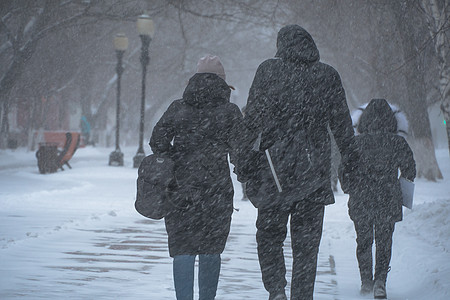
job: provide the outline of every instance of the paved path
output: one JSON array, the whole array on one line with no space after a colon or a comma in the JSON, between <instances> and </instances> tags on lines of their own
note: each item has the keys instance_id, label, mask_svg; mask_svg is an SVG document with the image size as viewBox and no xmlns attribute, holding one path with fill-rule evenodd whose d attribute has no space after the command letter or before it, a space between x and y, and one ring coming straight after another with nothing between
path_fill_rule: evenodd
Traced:
<instances>
[{"instance_id":1,"label":"paved path","mask_svg":"<svg viewBox=\"0 0 450 300\"><path fill-rule=\"evenodd\" d=\"M21 261L20 265L12 266L7 262L1 263L14 272L14 278L9 279L11 284L0 292L1 299L25 298L30 299L137 299L142 297L146 299L174 299L174 294L171 273L171 259L168 255L166 235L163 222L146 219L136 215L121 216L112 214L98 219L94 218L68 229L57 231L35 239L31 238L5 250L2 259L10 258L12 262ZM254 209L247 203L241 203L240 212L235 213L231 232L226 249L222 256L223 262L217 299L266 299L267 295L262 285L256 251L254 220ZM329 239L324 238L320 250L315 293L315 299L347 299L339 296L339 280L336 274L336 263ZM285 248L286 260L289 278L291 274L291 256L289 236Z\"/></svg>"}]
</instances>

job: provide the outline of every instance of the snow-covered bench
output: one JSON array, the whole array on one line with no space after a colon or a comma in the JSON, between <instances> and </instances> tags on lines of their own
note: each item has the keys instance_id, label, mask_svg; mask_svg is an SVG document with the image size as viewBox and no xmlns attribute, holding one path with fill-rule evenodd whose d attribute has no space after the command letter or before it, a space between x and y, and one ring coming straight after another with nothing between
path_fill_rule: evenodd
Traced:
<instances>
[{"instance_id":1,"label":"snow-covered bench","mask_svg":"<svg viewBox=\"0 0 450 300\"><path fill-rule=\"evenodd\" d=\"M69 161L73 156L80 144L81 137L80 132L47 131L43 133L42 140L39 144L39 148L36 153L39 171L43 174L56 172L59 168L64 171L63 166L66 165L71 168Z\"/></svg>"}]
</instances>

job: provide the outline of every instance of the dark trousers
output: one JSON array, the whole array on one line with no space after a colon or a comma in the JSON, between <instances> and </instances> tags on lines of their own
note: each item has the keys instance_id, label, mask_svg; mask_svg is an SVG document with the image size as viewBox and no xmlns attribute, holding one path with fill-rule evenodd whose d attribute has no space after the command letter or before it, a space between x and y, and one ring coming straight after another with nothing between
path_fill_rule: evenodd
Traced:
<instances>
[{"instance_id":1,"label":"dark trousers","mask_svg":"<svg viewBox=\"0 0 450 300\"><path fill-rule=\"evenodd\" d=\"M322 231L324 212L324 206L315 204L311 202L307 203L302 202L294 204L289 208L272 207L258 210L257 227L257 232L256 236L258 247L258 254L262 275L262 280L267 291L272 295L279 293L283 293L287 283L285 278L286 270L283 249L283 244L287 234L287 223L290 215L291 242L293 254L293 264L291 288L291 299L313 299L313 295L317 264L317 258Z\"/></svg>"},{"instance_id":2,"label":"dark trousers","mask_svg":"<svg viewBox=\"0 0 450 300\"><path fill-rule=\"evenodd\" d=\"M370 219L360 220L354 223L357 236L357 249L356 253L362 282L370 282L373 280L380 280L384 282L386 281L388 271L391 257L392 244L392 240L395 224L390 222L378 223L374 219ZM373 279L373 268L372 248L374 237L375 235L376 251L375 275Z\"/></svg>"}]
</instances>

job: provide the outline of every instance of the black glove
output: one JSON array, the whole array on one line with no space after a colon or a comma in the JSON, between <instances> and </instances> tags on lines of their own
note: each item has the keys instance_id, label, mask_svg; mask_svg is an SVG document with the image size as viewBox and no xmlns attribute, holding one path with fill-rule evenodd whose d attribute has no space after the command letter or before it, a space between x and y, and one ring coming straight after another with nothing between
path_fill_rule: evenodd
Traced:
<instances>
[{"instance_id":1,"label":"black glove","mask_svg":"<svg viewBox=\"0 0 450 300\"><path fill-rule=\"evenodd\" d=\"M257 171L259 166L258 165L259 158L260 152L258 151L251 150L247 152L246 151L245 155L241 155L240 161L234 169L234 172L237 176L238 181L242 183L244 183L248 181Z\"/></svg>"},{"instance_id":2,"label":"black glove","mask_svg":"<svg viewBox=\"0 0 450 300\"><path fill-rule=\"evenodd\" d=\"M343 192L347 194L351 194L357 191L359 184L360 176L358 167L354 164L346 164L345 166L341 164L339 168L339 178Z\"/></svg>"}]
</instances>

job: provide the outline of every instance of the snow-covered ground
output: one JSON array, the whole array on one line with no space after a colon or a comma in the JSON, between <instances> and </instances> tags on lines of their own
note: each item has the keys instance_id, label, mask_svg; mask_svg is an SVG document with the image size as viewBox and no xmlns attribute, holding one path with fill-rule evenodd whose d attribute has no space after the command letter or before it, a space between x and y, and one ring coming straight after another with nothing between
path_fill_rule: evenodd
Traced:
<instances>
[{"instance_id":1,"label":"snow-covered ground","mask_svg":"<svg viewBox=\"0 0 450 300\"><path fill-rule=\"evenodd\" d=\"M137 214L134 209L136 170L132 168L132 158L136 152L134 148L123 149L125 156L125 167L108 167L107 162L111 149L89 147L79 149L71 161L72 168L45 175L39 174L34 153L23 149L0 151L0 299L174 299L170 257L167 250L164 222L146 219ZM393 254L387 287L388 299L450 299L450 162L448 150L437 150L437 157L445 179L438 182L428 182L422 179L416 181L415 205L413 210L405 210L404 221L397 224L394 236ZM335 204L327 207L320 251L315 292L315 299L371 299L359 295L359 276L355 253L355 234L352 223L347 214L347 196L338 192ZM241 201L240 185L236 183L235 207L240 209L233 214L232 228L226 248L222 256L223 261L217 299L267 299L267 294L262 285L256 251L255 230L256 211L248 201ZM291 265L289 244L287 240L286 251L288 270Z\"/></svg>"}]
</instances>

